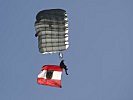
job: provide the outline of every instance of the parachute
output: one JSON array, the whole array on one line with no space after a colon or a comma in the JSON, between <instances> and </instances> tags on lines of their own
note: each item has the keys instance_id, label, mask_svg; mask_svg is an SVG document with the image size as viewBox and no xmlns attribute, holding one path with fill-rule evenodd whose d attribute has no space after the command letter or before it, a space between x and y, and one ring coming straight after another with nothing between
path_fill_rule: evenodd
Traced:
<instances>
[{"instance_id":1,"label":"parachute","mask_svg":"<svg viewBox=\"0 0 133 100\"><path fill-rule=\"evenodd\" d=\"M36 16L35 27L36 34L35 35L38 39L38 44L39 52L42 54L48 54L59 53L59 58L63 59L63 54L62 51L67 50L69 46L68 37L68 19L66 11L62 9L49 9L47 10L43 10L39 12ZM52 65L50 64L43 66L41 71L38 76L37 81L38 84L43 85L51 86L60 88L62 87L61 82L61 77L63 69L65 69L66 75L68 75L67 71L68 69L66 65L64 64L64 60L62 60L60 63L60 65Z\"/></svg>"},{"instance_id":2,"label":"parachute","mask_svg":"<svg viewBox=\"0 0 133 100\"><path fill-rule=\"evenodd\" d=\"M36 32L35 36L38 37L38 44L39 52L43 54L54 53L55 53L59 52L59 56L60 57L62 58L63 56L64 55L60 53L60 52L66 50L66 48L67 50L69 46L68 37L68 19L66 11L62 9L51 9L47 10L43 10L39 12L36 16L35 27Z\"/></svg>"}]
</instances>

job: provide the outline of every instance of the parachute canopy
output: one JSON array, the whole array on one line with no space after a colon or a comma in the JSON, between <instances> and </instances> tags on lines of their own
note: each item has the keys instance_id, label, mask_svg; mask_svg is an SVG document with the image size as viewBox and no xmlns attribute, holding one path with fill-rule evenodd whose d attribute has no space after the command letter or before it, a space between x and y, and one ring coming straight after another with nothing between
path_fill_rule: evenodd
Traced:
<instances>
[{"instance_id":1,"label":"parachute canopy","mask_svg":"<svg viewBox=\"0 0 133 100\"><path fill-rule=\"evenodd\" d=\"M48 9L50 10L45 10L41 11L36 15L36 19L35 23L36 35L34 36L38 37L38 44L39 52L43 54L50 53L56 53L56 52L65 50L69 47L68 38L68 20L67 15L65 10L59 9Z\"/></svg>"}]
</instances>

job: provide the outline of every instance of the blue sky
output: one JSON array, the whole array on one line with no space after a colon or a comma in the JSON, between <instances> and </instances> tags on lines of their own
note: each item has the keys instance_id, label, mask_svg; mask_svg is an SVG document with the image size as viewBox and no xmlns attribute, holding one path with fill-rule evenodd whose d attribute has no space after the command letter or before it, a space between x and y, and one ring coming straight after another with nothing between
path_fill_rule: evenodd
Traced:
<instances>
[{"instance_id":1,"label":"blue sky","mask_svg":"<svg viewBox=\"0 0 133 100\"><path fill-rule=\"evenodd\" d=\"M93 100L133 100L133 34L133 0L67 0L20 0L0 0L0 35L0 65L0 100L40 100L45 99L54 100ZM61 89L50 87L42 86L37 84L36 81L37 76L40 71L42 66L46 64L59 64L60 60L58 57L58 54L50 55L43 55L39 53L37 43L37 38L34 37L35 31L34 27L35 17L37 13L41 10L48 9L53 8L59 8L67 10L69 21L69 38L70 46L68 50L64 52L64 57L65 61L68 66L70 76L66 76L63 72L62 78L62 82L63 88Z\"/></svg>"}]
</instances>

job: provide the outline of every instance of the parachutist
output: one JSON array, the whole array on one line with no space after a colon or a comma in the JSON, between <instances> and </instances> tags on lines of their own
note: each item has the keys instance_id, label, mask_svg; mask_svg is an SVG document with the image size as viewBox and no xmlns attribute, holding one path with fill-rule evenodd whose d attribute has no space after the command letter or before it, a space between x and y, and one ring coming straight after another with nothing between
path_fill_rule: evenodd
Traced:
<instances>
[{"instance_id":1,"label":"parachutist","mask_svg":"<svg viewBox=\"0 0 133 100\"><path fill-rule=\"evenodd\" d=\"M66 65L65 66L64 61L63 59L60 63L60 67L65 69L66 76L67 75L68 75L67 71L68 69Z\"/></svg>"}]
</instances>

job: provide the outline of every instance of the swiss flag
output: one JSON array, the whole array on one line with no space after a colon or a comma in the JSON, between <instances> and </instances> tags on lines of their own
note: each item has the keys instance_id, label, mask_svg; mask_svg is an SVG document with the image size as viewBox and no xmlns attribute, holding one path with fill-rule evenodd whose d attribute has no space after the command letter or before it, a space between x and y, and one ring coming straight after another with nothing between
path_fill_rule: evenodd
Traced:
<instances>
[{"instance_id":1,"label":"swiss flag","mask_svg":"<svg viewBox=\"0 0 133 100\"><path fill-rule=\"evenodd\" d=\"M59 66L57 65L47 65L43 66L41 71L38 76L37 81L38 84L50 86L61 88L62 87L61 84L61 77L63 69Z\"/></svg>"}]
</instances>

